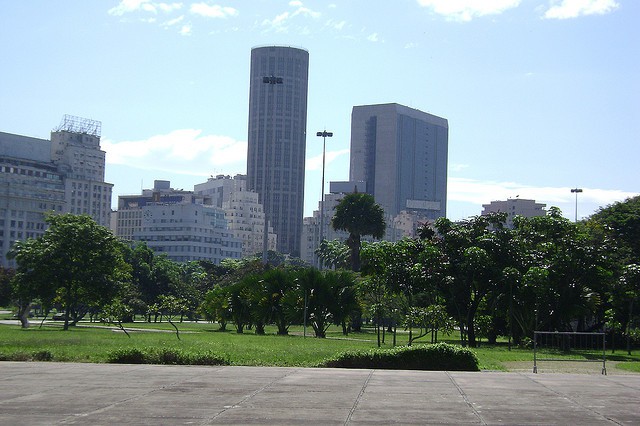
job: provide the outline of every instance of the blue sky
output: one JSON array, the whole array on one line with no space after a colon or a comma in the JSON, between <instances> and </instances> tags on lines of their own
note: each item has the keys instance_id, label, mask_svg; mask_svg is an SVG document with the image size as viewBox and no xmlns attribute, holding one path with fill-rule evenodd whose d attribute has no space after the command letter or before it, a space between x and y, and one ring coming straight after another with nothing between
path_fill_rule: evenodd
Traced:
<instances>
[{"instance_id":1,"label":"blue sky","mask_svg":"<svg viewBox=\"0 0 640 426\"><path fill-rule=\"evenodd\" d=\"M158 179L170 180L174 188L191 189L211 175L245 173L250 48L274 44L306 48L310 54L305 212L308 217L320 200L322 140L314 135L325 128L335 133L327 142L326 181L348 179L351 108L356 105L396 102L449 119L448 217L454 220L480 214L483 203L517 196L560 207L568 218L575 216L575 197L570 188L583 188L578 200L578 217L585 217L600 207L639 193L640 123L640 2L636 0L356 0L345 1L211 0L188 1L118 0L0 0L0 131L45 138L66 113L102 121L102 147L107 153L107 181L114 183L114 195L138 193Z\"/></svg>"}]
</instances>

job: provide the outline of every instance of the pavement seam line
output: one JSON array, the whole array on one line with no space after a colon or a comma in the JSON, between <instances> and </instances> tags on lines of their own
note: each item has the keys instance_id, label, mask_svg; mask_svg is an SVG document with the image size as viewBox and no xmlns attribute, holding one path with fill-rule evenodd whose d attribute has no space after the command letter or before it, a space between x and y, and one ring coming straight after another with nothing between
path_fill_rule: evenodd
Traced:
<instances>
[{"instance_id":1,"label":"pavement seam line","mask_svg":"<svg viewBox=\"0 0 640 426\"><path fill-rule=\"evenodd\" d=\"M71 415L55 423L60 424L65 424L71 421L77 420L79 418L86 417L90 415L104 412L125 403L139 399L164 389L170 388L195 378L200 377L200 375L197 375L171 383L167 385L160 386L152 389L147 392L142 393L126 398L125 398L89 412ZM147 366L141 365L128 371L143 370L148 369ZM158 365L148 365L151 367L155 367Z\"/></svg>"},{"instance_id":2,"label":"pavement seam line","mask_svg":"<svg viewBox=\"0 0 640 426\"><path fill-rule=\"evenodd\" d=\"M213 416L206 419L202 424L208 424L212 420L214 420L230 409L239 406L255 396L260 393L272 386L277 382L299 371L299 368L294 370L290 371L283 375L275 378L266 384L262 387L254 391L250 394L244 397L238 402L230 406L224 408Z\"/></svg>"},{"instance_id":3,"label":"pavement seam line","mask_svg":"<svg viewBox=\"0 0 640 426\"><path fill-rule=\"evenodd\" d=\"M364 383L356 399L345 420L344 425L348 425L350 422L353 414L354 414L357 407L361 398L365 392L369 382L371 378L375 371L376 370L371 370Z\"/></svg>"},{"instance_id":4,"label":"pavement seam line","mask_svg":"<svg viewBox=\"0 0 640 426\"><path fill-rule=\"evenodd\" d=\"M445 373L451 382L456 388L462 397L464 401L471 409L477 418L478 418L482 425L487 425L487 424L479 412L475 408L470 400L466 394L458 384L450 373L449 371L445 371Z\"/></svg>"},{"instance_id":5,"label":"pavement seam line","mask_svg":"<svg viewBox=\"0 0 640 426\"><path fill-rule=\"evenodd\" d=\"M585 410L595 414L599 416L603 419L611 422L617 425L621 425L623 424L603 414L598 411L586 406L575 399L565 394L550 388L544 384L527 375L521 373L517 373L527 378L531 381L560 397L564 398L570 401Z\"/></svg>"}]
</instances>

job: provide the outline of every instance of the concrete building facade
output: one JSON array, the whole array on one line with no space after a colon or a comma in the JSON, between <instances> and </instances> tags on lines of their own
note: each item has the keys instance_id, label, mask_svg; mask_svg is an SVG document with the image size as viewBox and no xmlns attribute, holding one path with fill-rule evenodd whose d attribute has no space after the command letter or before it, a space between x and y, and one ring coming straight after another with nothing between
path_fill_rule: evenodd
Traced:
<instances>
[{"instance_id":1,"label":"concrete building facade","mask_svg":"<svg viewBox=\"0 0 640 426\"><path fill-rule=\"evenodd\" d=\"M224 210L213 205L210 198L195 194L191 191L175 190L170 187L170 182L156 180L153 189L143 190L142 195L127 195L119 197L116 225L116 236L136 242L143 242L157 254L166 254L170 260L178 262L205 260L218 264L225 258L239 259L242 255L242 242L228 230Z\"/></svg>"},{"instance_id":2,"label":"concrete building facade","mask_svg":"<svg viewBox=\"0 0 640 426\"><path fill-rule=\"evenodd\" d=\"M306 143L307 102L309 55L306 50L291 47L277 46L266 46L252 49L251 54L248 133L247 188L258 193L260 203L264 205L267 217L277 235L277 251L297 257L300 256L300 247L303 217Z\"/></svg>"},{"instance_id":3,"label":"concrete building facade","mask_svg":"<svg viewBox=\"0 0 640 426\"><path fill-rule=\"evenodd\" d=\"M101 123L97 121L66 115L59 126L51 132L51 140L42 139L0 132L0 245L1 255L0 264L5 267L14 267L16 262L7 260L6 255L15 241L40 237L48 226L43 219L48 212L61 213L87 214L102 226L109 226L113 185L104 181L105 173L105 152L100 149Z\"/></svg>"},{"instance_id":4,"label":"concrete building facade","mask_svg":"<svg viewBox=\"0 0 640 426\"><path fill-rule=\"evenodd\" d=\"M492 201L491 203L482 205L483 209L481 215L486 215L490 213L507 213L507 219L505 225L510 228L513 228L513 219L515 216L534 217L545 216L547 213L545 209L547 204L539 203L534 200L526 199L514 198L500 201Z\"/></svg>"},{"instance_id":5,"label":"concrete building facade","mask_svg":"<svg viewBox=\"0 0 640 426\"><path fill-rule=\"evenodd\" d=\"M263 207L258 201L258 193L246 189L247 182L246 175L237 175L233 177L222 175L210 178L204 183L194 185L194 194L211 197L212 204L224 210L229 230L234 236L242 241L242 257L248 257L261 253L263 249L264 224L265 218ZM272 226L268 226L268 250L277 251L277 237Z\"/></svg>"},{"instance_id":6,"label":"concrete building facade","mask_svg":"<svg viewBox=\"0 0 640 426\"><path fill-rule=\"evenodd\" d=\"M366 192L372 194L388 215L394 216L403 211L415 211L432 220L446 216L447 188L448 124L447 120L424 112L394 103L388 104L355 106L352 111L351 138L350 181L366 181Z\"/></svg>"}]
</instances>

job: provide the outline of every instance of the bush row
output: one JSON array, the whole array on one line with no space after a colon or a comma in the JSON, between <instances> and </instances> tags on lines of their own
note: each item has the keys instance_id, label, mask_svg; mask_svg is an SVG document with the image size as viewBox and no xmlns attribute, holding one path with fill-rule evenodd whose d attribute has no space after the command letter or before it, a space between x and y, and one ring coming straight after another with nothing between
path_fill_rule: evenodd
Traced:
<instances>
[{"instance_id":1,"label":"bush row","mask_svg":"<svg viewBox=\"0 0 640 426\"><path fill-rule=\"evenodd\" d=\"M428 345L419 345L407 347L398 347L390 349L376 349L365 351L349 351L324 361L319 366L323 367L340 368L392 369L425 370L458 371L479 371L479 363L476 354L469 349L444 343L439 343Z\"/></svg>"},{"instance_id":2,"label":"bush row","mask_svg":"<svg viewBox=\"0 0 640 426\"><path fill-rule=\"evenodd\" d=\"M20 351L11 353L10 354L0 353L0 361L53 361L53 354L48 350L38 350L40 351L28 352L24 352Z\"/></svg>"},{"instance_id":3,"label":"bush row","mask_svg":"<svg viewBox=\"0 0 640 426\"><path fill-rule=\"evenodd\" d=\"M109 353L107 359L107 363L132 364L159 364L182 365L229 365L229 361L211 352L186 352L178 349L160 348L124 348L115 350Z\"/></svg>"}]
</instances>

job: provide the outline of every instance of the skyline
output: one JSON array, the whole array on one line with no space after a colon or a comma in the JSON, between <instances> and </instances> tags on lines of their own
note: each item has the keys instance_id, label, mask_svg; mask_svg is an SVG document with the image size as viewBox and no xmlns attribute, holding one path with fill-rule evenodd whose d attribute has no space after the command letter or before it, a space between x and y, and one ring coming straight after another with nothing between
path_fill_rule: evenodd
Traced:
<instances>
[{"instance_id":1,"label":"skyline","mask_svg":"<svg viewBox=\"0 0 640 426\"><path fill-rule=\"evenodd\" d=\"M635 51L640 32L636 24L640 15L640 4L631 0L526 0L450 1L432 0L324 2L276 1L267 2L211 1L156 2L149 0L86 2L76 0L63 2L4 1L0 18L0 50L7 65L0 70L0 131L47 139L65 113L102 121L102 149L107 152L106 181L114 184L114 206L118 195L134 194L153 186L153 180L170 180L173 188L191 189L210 175L246 173L250 48L263 45L290 45L310 52L305 193L305 217L319 206L323 141L314 134L325 129L335 134L327 143L326 189L329 181L349 180L350 108L359 105L399 103L449 120L448 218L455 220L478 214L491 201L518 197L560 207L566 217L574 219L575 196L569 189L579 187L578 219L593 213L597 208L638 194L638 174L635 163L639 156L640 60Z\"/></svg>"}]
</instances>

